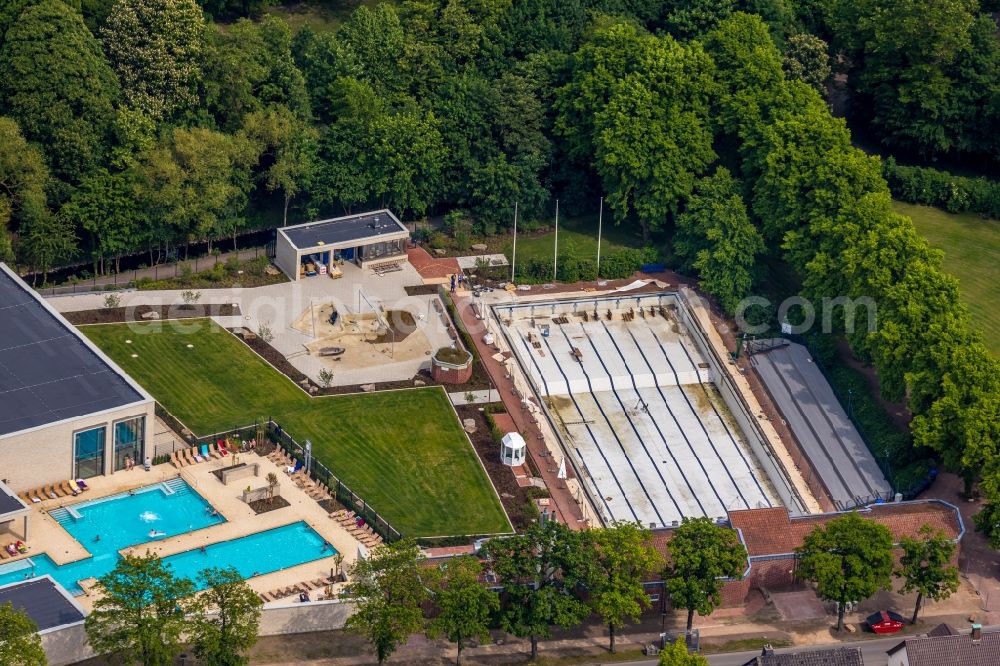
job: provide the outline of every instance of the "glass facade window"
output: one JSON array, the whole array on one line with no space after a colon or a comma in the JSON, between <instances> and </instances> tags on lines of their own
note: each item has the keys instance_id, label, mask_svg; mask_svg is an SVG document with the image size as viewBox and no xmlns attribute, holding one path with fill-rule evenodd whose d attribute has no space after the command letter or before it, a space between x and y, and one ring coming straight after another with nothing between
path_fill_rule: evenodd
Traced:
<instances>
[{"instance_id":1,"label":"glass facade window","mask_svg":"<svg viewBox=\"0 0 1000 666\"><path fill-rule=\"evenodd\" d=\"M114 426L114 471L126 469L126 458L130 457L134 463L142 464L142 451L144 450L145 416L136 417L116 422Z\"/></svg>"},{"instance_id":2,"label":"glass facade window","mask_svg":"<svg viewBox=\"0 0 1000 666\"><path fill-rule=\"evenodd\" d=\"M106 428L102 426L78 432L74 436L74 478L88 478L103 474L104 470L105 445L106 437Z\"/></svg>"}]
</instances>

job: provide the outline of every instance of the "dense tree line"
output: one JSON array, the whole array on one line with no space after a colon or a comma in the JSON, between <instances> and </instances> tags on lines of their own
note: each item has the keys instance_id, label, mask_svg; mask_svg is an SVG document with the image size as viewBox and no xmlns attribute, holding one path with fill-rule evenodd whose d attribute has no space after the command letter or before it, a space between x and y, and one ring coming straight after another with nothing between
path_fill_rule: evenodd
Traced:
<instances>
[{"instance_id":1,"label":"dense tree line","mask_svg":"<svg viewBox=\"0 0 1000 666\"><path fill-rule=\"evenodd\" d=\"M837 4L757 0L713 2L583 0L476 3L455 0L358 7L336 32L297 31L271 15L216 27L193 0L16 0L0 12L0 191L1 255L44 270L74 255L92 258L100 271L129 252L148 251L151 264L169 249L195 242L231 239L265 209L269 226L315 214L384 204L409 217L462 208L485 234L509 223L515 200L526 218L541 216L556 195L569 213L592 208L603 194L618 224L631 226L648 238L669 238L668 255L702 278L705 288L730 310L762 279L762 267L780 259L808 297L871 297L878 305L878 329L848 331L844 314L836 319L857 355L877 367L884 396L910 406L915 444L936 452L951 470L992 475L1000 433L1000 371L969 325L954 280L940 270L940 255L918 236L909 220L893 213L880 161L852 147L845 123L832 117L821 93L831 65L819 33L865 70L850 78L871 87L872 106L890 134L941 151L991 145L1000 132L987 136L997 76L993 54L974 0L934 0L934 48L924 53L920 6L899 1L901 28L886 28L882 1ZM955 115L927 107L936 96L954 103L956 86L908 92L885 78L898 69L914 86L960 80L969 88ZM934 68L961 67L964 77L938 78Z\"/></svg>"}]
</instances>

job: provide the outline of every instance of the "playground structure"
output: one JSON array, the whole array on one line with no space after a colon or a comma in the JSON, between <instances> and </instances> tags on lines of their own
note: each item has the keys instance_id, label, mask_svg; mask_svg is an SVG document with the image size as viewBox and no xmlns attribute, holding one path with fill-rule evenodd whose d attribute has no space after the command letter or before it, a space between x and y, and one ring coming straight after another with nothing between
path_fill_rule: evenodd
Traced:
<instances>
[{"instance_id":1,"label":"playground structure","mask_svg":"<svg viewBox=\"0 0 1000 666\"><path fill-rule=\"evenodd\" d=\"M494 306L492 311L505 338L560 441L560 445L604 523L635 520L650 526L673 526L686 517L706 516L722 520L730 510L787 505L793 514L805 511L801 501L758 435L729 409L733 396L719 392L720 360L710 355L690 330L695 321L685 314L681 300L672 292L635 296L606 296Z\"/></svg>"},{"instance_id":2,"label":"playground structure","mask_svg":"<svg viewBox=\"0 0 1000 666\"><path fill-rule=\"evenodd\" d=\"M366 297L366 311L346 311L346 306L329 302L312 302L292 325L293 329L305 334L312 339L304 345L309 354L318 358L326 366L335 371L360 369L376 365L425 359L429 363L433 349L430 341L417 324L420 317L405 309L385 311L379 304L370 303Z\"/></svg>"}]
</instances>

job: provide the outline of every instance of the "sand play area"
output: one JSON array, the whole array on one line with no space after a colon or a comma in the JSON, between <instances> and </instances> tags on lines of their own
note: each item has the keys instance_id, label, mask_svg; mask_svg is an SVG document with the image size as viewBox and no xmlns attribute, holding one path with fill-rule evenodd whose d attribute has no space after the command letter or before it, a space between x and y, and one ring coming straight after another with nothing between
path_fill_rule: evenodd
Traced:
<instances>
[{"instance_id":1,"label":"sand play area","mask_svg":"<svg viewBox=\"0 0 1000 666\"><path fill-rule=\"evenodd\" d=\"M335 304L314 304L305 310L292 327L314 339L305 345L310 354L334 371L359 369L375 365L420 359L429 359L433 351L429 339L418 327L418 323L411 312L404 310L387 310L379 318L372 312L357 313L339 312L334 324L330 321L335 309ZM335 347L344 349L343 353L335 356L325 355L323 351Z\"/></svg>"}]
</instances>

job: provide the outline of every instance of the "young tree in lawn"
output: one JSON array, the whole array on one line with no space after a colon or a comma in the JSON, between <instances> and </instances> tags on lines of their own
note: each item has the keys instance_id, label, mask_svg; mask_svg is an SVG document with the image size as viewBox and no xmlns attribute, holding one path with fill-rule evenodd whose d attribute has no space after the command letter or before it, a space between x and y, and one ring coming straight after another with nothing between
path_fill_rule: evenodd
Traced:
<instances>
[{"instance_id":1,"label":"young tree in lawn","mask_svg":"<svg viewBox=\"0 0 1000 666\"><path fill-rule=\"evenodd\" d=\"M586 534L591 546L590 554L591 562L586 581L590 606L608 626L610 639L609 649L612 654L616 651L615 641L616 630L624 626L627 621L636 622L644 609L651 605L642 583L654 572L662 568L664 559L650 544L652 533L637 523L622 522L605 529L588 530Z\"/></svg>"},{"instance_id":2,"label":"young tree in lawn","mask_svg":"<svg viewBox=\"0 0 1000 666\"><path fill-rule=\"evenodd\" d=\"M346 628L367 638L374 648L380 665L412 634L420 631L424 624L422 605L427 598L427 592L421 577L419 549L413 540L407 539L391 544L384 545L371 552L369 558L357 560L351 569L350 581L345 588L343 595L356 605L356 612L347 620Z\"/></svg>"},{"instance_id":3,"label":"young tree in lawn","mask_svg":"<svg viewBox=\"0 0 1000 666\"><path fill-rule=\"evenodd\" d=\"M573 531L561 523L550 521L544 526L534 525L521 534L509 538L489 540L483 547L484 554L504 587L505 603L501 613L501 624L504 630L516 636L531 639L531 660L536 659L538 638L549 638L553 625L567 628L583 622L589 612L588 606L577 597L576 590L586 576L589 554L582 533Z\"/></svg>"},{"instance_id":4,"label":"young tree in lawn","mask_svg":"<svg viewBox=\"0 0 1000 666\"><path fill-rule=\"evenodd\" d=\"M660 654L658 666L708 666L709 662L705 657L699 654L691 654L688 649L684 637L679 637L676 641L672 643L664 650Z\"/></svg>"},{"instance_id":5,"label":"young tree in lawn","mask_svg":"<svg viewBox=\"0 0 1000 666\"><path fill-rule=\"evenodd\" d=\"M250 662L245 653L257 641L262 601L234 567L205 569L199 574L206 590L197 599L193 609L197 614L191 636L196 655L207 663L217 666L242 666Z\"/></svg>"},{"instance_id":6,"label":"young tree in lawn","mask_svg":"<svg viewBox=\"0 0 1000 666\"><path fill-rule=\"evenodd\" d=\"M428 622L427 633L428 637L435 639L443 636L457 645L456 664L460 664L464 640L473 638L482 643L490 640L489 625L491 617L499 608L499 595L483 585L479 579L483 569L478 559L471 556L462 556L451 560L440 569L430 570L433 601L437 614Z\"/></svg>"},{"instance_id":7,"label":"young tree in lawn","mask_svg":"<svg viewBox=\"0 0 1000 666\"><path fill-rule=\"evenodd\" d=\"M704 616L710 615L721 601L720 592L725 578L740 578L747 561L746 548L740 543L734 530L716 524L710 517L694 518L685 518L668 543L667 591L674 605L687 610L686 628L689 633L692 629L694 613Z\"/></svg>"},{"instance_id":8,"label":"young tree in lawn","mask_svg":"<svg viewBox=\"0 0 1000 666\"><path fill-rule=\"evenodd\" d=\"M904 553L900 561L900 569L894 573L905 581L901 589L904 593L916 590L918 594L911 623L916 622L925 597L937 601L946 599L959 588L959 576L957 567L951 565L956 546L943 532L925 524L919 529L919 538L903 537L900 542Z\"/></svg>"},{"instance_id":9,"label":"young tree in lawn","mask_svg":"<svg viewBox=\"0 0 1000 666\"><path fill-rule=\"evenodd\" d=\"M0 663L12 666L45 666L47 662L46 654L42 648L37 626L33 620L22 611L14 608L11 602L0 605Z\"/></svg>"},{"instance_id":10,"label":"young tree in lawn","mask_svg":"<svg viewBox=\"0 0 1000 666\"><path fill-rule=\"evenodd\" d=\"M817 525L796 550L799 560L797 577L814 583L821 599L838 602L838 631L842 631L846 603L868 598L880 590L890 589L893 569L893 536L888 528L851 512L821 525Z\"/></svg>"},{"instance_id":11,"label":"young tree in lawn","mask_svg":"<svg viewBox=\"0 0 1000 666\"><path fill-rule=\"evenodd\" d=\"M100 594L92 612L85 620L85 627L90 644L98 654L109 654L128 664L138 663L144 666L169 666L184 647L182 634L189 626L184 614L191 604L190 598L196 589L189 579L176 577L155 554L142 555L126 554L112 571L99 579Z\"/></svg>"}]
</instances>

